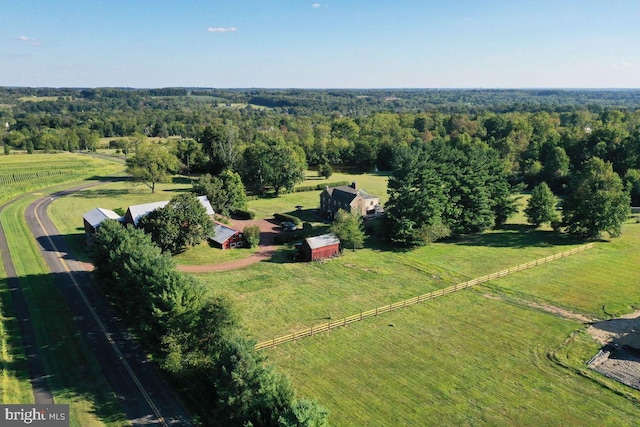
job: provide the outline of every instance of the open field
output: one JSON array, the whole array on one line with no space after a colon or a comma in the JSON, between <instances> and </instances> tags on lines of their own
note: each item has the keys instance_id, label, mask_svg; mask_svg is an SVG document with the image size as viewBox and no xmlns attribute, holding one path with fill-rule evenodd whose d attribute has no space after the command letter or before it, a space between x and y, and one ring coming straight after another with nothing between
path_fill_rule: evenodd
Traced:
<instances>
[{"instance_id":1,"label":"open field","mask_svg":"<svg viewBox=\"0 0 640 427\"><path fill-rule=\"evenodd\" d=\"M635 425L640 408L637 404L549 360L546 354L561 345L571 332L582 327L579 323L483 296L482 290L472 290L364 322L268 351L269 361L290 375L298 393L316 398L330 409L332 424L342 426L390 426L459 425L518 426L562 425L569 426ZM592 354L580 353L579 357L588 359Z\"/></svg>"},{"instance_id":2,"label":"open field","mask_svg":"<svg viewBox=\"0 0 640 427\"><path fill-rule=\"evenodd\" d=\"M33 324L51 390L57 403L71 403L71 415L72 425L82 426L105 425L122 425L126 418L120 411L118 403L92 354L89 346L81 337L72 317L62 299L44 262L39 253L34 240L29 235L24 217L25 208L36 196L25 197L9 206L0 214L16 269L30 310L31 320Z\"/></svg>"},{"instance_id":3,"label":"open field","mask_svg":"<svg viewBox=\"0 0 640 427\"><path fill-rule=\"evenodd\" d=\"M0 155L0 204L6 202L12 198L27 192L51 186L59 183L68 182L94 177L110 175L123 169L122 165L88 156L69 153L57 153L59 154Z\"/></svg>"}]
</instances>

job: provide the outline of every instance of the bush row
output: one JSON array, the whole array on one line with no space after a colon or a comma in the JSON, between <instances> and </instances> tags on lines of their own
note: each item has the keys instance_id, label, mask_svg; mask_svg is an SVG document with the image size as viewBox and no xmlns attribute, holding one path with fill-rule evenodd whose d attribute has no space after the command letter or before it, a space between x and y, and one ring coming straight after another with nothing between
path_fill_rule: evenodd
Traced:
<instances>
[{"instance_id":1,"label":"bush row","mask_svg":"<svg viewBox=\"0 0 640 427\"><path fill-rule=\"evenodd\" d=\"M323 190L327 187L335 187L339 186L348 185L352 183L348 181L339 181L337 182L323 183L315 185L298 186L294 190L294 192L301 192L314 191Z\"/></svg>"},{"instance_id":2,"label":"bush row","mask_svg":"<svg viewBox=\"0 0 640 427\"><path fill-rule=\"evenodd\" d=\"M291 222L296 225L300 225L301 221L300 219L292 215L281 213L274 213L273 215L276 221L281 222Z\"/></svg>"}]
</instances>

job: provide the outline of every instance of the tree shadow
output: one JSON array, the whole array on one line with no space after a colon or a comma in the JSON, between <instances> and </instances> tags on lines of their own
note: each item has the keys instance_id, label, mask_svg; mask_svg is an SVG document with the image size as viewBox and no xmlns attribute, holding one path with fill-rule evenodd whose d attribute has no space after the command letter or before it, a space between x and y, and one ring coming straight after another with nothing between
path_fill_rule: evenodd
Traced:
<instances>
[{"instance_id":1,"label":"tree shadow","mask_svg":"<svg viewBox=\"0 0 640 427\"><path fill-rule=\"evenodd\" d=\"M584 241L570 237L563 233L545 230L540 230L528 225L520 224L507 224L497 229L482 233L457 236L442 240L443 243L468 246L505 247L518 248L563 246L584 243Z\"/></svg>"},{"instance_id":2,"label":"tree shadow","mask_svg":"<svg viewBox=\"0 0 640 427\"><path fill-rule=\"evenodd\" d=\"M84 199L107 198L115 198L124 196L129 194L132 192L128 189L109 189L99 188L97 189L90 189L83 191L77 192L67 195L70 197L80 198Z\"/></svg>"},{"instance_id":3,"label":"tree shadow","mask_svg":"<svg viewBox=\"0 0 640 427\"><path fill-rule=\"evenodd\" d=\"M50 274L28 275L19 278L22 288L28 291L31 322L36 330L38 355L46 369L45 376L48 387L54 398L72 402L77 401L89 402L91 406L90 412L105 423L126 423L125 413L105 376L106 371L102 370L94 358L101 352L105 351L103 347L97 347L95 342L101 334L98 326L90 327L88 317L69 309L70 302L62 291L60 286L65 286L70 290L69 275L65 273L52 273Z\"/></svg>"}]
</instances>

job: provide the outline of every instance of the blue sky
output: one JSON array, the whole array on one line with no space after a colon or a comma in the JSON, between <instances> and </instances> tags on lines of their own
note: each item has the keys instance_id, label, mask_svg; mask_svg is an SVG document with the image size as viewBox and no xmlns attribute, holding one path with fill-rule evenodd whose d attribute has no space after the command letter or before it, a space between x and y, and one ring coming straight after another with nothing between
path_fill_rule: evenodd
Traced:
<instances>
[{"instance_id":1,"label":"blue sky","mask_svg":"<svg viewBox=\"0 0 640 427\"><path fill-rule=\"evenodd\" d=\"M0 86L96 87L100 86L155 87L373 88L640 88L640 1L636 0L324 0L174 0L0 0Z\"/></svg>"}]
</instances>

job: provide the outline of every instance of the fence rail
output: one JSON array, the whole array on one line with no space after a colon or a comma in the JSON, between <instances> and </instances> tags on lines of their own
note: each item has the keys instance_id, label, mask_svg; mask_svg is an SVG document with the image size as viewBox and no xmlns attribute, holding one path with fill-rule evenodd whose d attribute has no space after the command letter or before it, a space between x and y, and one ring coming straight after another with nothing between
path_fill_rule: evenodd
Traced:
<instances>
[{"instance_id":1,"label":"fence rail","mask_svg":"<svg viewBox=\"0 0 640 427\"><path fill-rule=\"evenodd\" d=\"M337 320L328 322L265 341L256 344L255 348L258 350L276 347L277 345L293 341L301 338L308 337L356 322L372 317L446 295L475 286L502 277L559 259L567 257L584 251L593 247L593 243L589 243L569 250L512 267L484 276L460 283L422 295L366 311Z\"/></svg>"}]
</instances>

